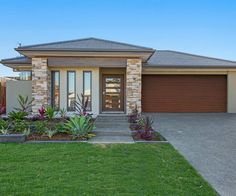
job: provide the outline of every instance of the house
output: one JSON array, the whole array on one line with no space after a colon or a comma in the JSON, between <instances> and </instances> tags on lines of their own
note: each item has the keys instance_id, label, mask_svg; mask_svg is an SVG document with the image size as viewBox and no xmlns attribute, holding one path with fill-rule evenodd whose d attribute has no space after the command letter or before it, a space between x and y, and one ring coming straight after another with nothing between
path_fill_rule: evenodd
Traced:
<instances>
[{"instance_id":1,"label":"house","mask_svg":"<svg viewBox=\"0 0 236 196\"><path fill-rule=\"evenodd\" d=\"M7 95L9 99L15 96L13 94L26 92L34 98L34 105L32 111L36 114L39 107L43 105L51 105L57 109L64 108L72 112L75 110L73 101L77 99L77 94L83 93L89 100L89 110L95 115L102 113L130 113L136 104L139 111L148 112L223 112L236 113L236 62L173 51L165 50L156 50L151 48L94 38L82 39L26 46L21 46L15 49L23 56L17 58L3 59L1 63L21 73L21 77L28 81L25 87L23 83L10 84ZM8 107L11 103L7 103L7 107L8 113L13 106Z\"/></svg>"}]
</instances>

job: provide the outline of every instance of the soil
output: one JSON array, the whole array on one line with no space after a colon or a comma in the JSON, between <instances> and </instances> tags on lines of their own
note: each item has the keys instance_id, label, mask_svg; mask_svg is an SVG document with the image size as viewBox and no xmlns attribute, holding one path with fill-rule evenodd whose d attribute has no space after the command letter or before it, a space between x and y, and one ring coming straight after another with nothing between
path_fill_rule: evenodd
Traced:
<instances>
[{"instance_id":1,"label":"soil","mask_svg":"<svg viewBox=\"0 0 236 196\"><path fill-rule=\"evenodd\" d=\"M55 135L51 138L50 138L46 135L32 134L34 135L31 135L27 137L27 141L33 141L31 140L36 141L85 141L87 140L83 138L79 138L73 139L74 138L70 135L66 134L57 134Z\"/></svg>"}]
</instances>

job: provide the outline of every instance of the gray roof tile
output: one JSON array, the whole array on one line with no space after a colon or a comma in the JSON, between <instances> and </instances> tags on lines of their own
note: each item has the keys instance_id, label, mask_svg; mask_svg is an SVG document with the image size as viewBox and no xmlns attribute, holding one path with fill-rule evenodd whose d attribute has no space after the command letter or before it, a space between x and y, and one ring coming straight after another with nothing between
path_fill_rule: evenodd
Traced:
<instances>
[{"instance_id":1,"label":"gray roof tile","mask_svg":"<svg viewBox=\"0 0 236 196\"><path fill-rule=\"evenodd\" d=\"M166 50L157 50L150 58L146 64L144 65L146 66L159 67L171 67L175 68L179 67L188 68L203 67L201 68L208 67L213 67L211 68L218 67L236 67L236 62L232 61L214 58L197 55L190 54L181 52Z\"/></svg>"},{"instance_id":2,"label":"gray roof tile","mask_svg":"<svg viewBox=\"0 0 236 196\"><path fill-rule=\"evenodd\" d=\"M86 39L81 39L66 41L50 43L36 45L24 46L18 47L17 50L25 50L29 49L40 50L47 49L54 50L52 49L59 50L65 49L70 50L104 50L109 51L116 50L127 51L131 50L138 51L144 51L146 50L151 51L154 49L145 47L118 42L107 40L95 38L84 38Z\"/></svg>"}]
</instances>

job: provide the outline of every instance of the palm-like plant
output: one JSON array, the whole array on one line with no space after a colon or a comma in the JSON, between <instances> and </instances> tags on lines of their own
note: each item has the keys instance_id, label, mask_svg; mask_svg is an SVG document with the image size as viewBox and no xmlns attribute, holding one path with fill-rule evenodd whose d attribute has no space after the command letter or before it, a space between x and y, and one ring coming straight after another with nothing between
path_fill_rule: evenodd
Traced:
<instances>
[{"instance_id":1,"label":"palm-like plant","mask_svg":"<svg viewBox=\"0 0 236 196\"><path fill-rule=\"evenodd\" d=\"M28 96L24 97L21 95L19 95L17 101L18 99L18 102L20 106L19 108L14 108L15 110L23 112L30 112L31 108L33 105L33 103L34 99L29 100Z\"/></svg>"},{"instance_id":2,"label":"palm-like plant","mask_svg":"<svg viewBox=\"0 0 236 196\"><path fill-rule=\"evenodd\" d=\"M67 129L73 136L73 138L82 137L86 138L90 136L92 136L88 134L95 128L94 123L91 117L89 116L79 115L81 116L75 116L70 118L70 119L65 125L65 129Z\"/></svg>"},{"instance_id":3,"label":"palm-like plant","mask_svg":"<svg viewBox=\"0 0 236 196\"><path fill-rule=\"evenodd\" d=\"M46 116L49 120L52 120L55 116L55 109L52 107L47 107L45 112Z\"/></svg>"},{"instance_id":4,"label":"palm-like plant","mask_svg":"<svg viewBox=\"0 0 236 196\"><path fill-rule=\"evenodd\" d=\"M79 114L84 115L86 114L88 106L89 98L87 97L82 93L81 94L81 98L77 93L77 97L78 101L75 101L75 108L77 112L78 110Z\"/></svg>"}]
</instances>

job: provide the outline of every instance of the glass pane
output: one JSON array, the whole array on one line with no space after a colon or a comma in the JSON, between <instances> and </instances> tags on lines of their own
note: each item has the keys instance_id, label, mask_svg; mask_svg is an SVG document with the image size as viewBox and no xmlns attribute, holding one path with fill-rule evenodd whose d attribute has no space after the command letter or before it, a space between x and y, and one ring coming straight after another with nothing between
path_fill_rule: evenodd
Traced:
<instances>
[{"instance_id":1,"label":"glass pane","mask_svg":"<svg viewBox=\"0 0 236 196\"><path fill-rule=\"evenodd\" d=\"M86 98L85 100L88 99L88 105L87 110L90 111L92 110L91 101L91 94L92 82L91 84L92 77L91 79L92 75L91 71L85 71L83 75L84 78L83 79L84 84L82 85L84 86L83 93L84 94Z\"/></svg>"},{"instance_id":2,"label":"glass pane","mask_svg":"<svg viewBox=\"0 0 236 196\"><path fill-rule=\"evenodd\" d=\"M59 102L60 92L59 81L60 83L59 78L59 72L57 71L53 71L52 74L52 107L54 107L57 111L59 108Z\"/></svg>"},{"instance_id":3,"label":"glass pane","mask_svg":"<svg viewBox=\"0 0 236 196\"><path fill-rule=\"evenodd\" d=\"M75 91L76 93L75 86L75 72L69 71L71 72L68 72L67 76L68 76L67 80L68 84L67 83L68 87L68 93L67 91L68 95L67 93L68 109L66 110L70 111L74 111L75 109Z\"/></svg>"},{"instance_id":4,"label":"glass pane","mask_svg":"<svg viewBox=\"0 0 236 196\"><path fill-rule=\"evenodd\" d=\"M19 74L20 80L32 80L32 72L30 71L21 71Z\"/></svg>"},{"instance_id":5,"label":"glass pane","mask_svg":"<svg viewBox=\"0 0 236 196\"><path fill-rule=\"evenodd\" d=\"M120 83L106 83L106 87L115 87L119 88L120 87Z\"/></svg>"},{"instance_id":6,"label":"glass pane","mask_svg":"<svg viewBox=\"0 0 236 196\"><path fill-rule=\"evenodd\" d=\"M106 89L106 93L115 93L120 92L120 89Z\"/></svg>"},{"instance_id":7,"label":"glass pane","mask_svg":"<svg viewBox=\"0 0 236 196\"><path fill-rule=\"evenodd\" d=\"M106 83L120 83L121 79L119 78L106 78Z\"/></svg>"}]
</instances>

